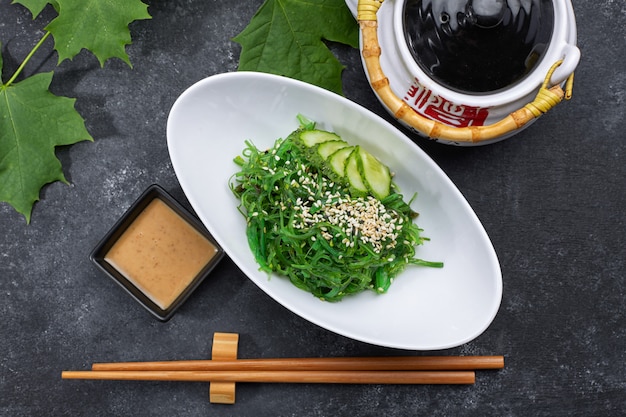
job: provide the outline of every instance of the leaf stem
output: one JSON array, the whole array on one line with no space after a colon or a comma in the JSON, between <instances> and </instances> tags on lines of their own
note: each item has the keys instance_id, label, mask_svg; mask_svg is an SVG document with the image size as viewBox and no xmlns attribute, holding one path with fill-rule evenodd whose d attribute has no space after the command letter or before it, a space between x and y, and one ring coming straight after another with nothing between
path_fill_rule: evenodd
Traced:
<instances>
[{"instance_id":1,"label":"leaf stem","mask_svg":"<svg viewBox=\"0 0 626 417\"><path fill-rule=\"evenodd\" d=\"M33 55L51 34L51 32L47 31L46 32L39 42L36 44L17 69L13 75L7 82L4 87L7 87L11 85L19 75Z\"/></svg>"}]
</instances>

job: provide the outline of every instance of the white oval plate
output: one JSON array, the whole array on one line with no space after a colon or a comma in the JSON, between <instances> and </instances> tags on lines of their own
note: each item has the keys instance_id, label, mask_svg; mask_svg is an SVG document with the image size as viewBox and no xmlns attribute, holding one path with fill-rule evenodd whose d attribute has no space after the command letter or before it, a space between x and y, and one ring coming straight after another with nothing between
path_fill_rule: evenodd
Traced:
<instances>
[{"instance_id":1,"label":"white oval plate","mask_svg":"<svg viewBox=\"0 0 626 417\"><path fill-rule=\"evenodd\" d=\"M502 278L496 253L481 223L463 196L444 173L424 152L384 119L345 98L315 86L284 77L254 72L236 72L211 76L193 85L180 96L172 107L167 124L167 139L171 160L182 189L201 220L237 266L259 287L282 305L304 318L326 329L356 340L386 347L414 350L432 350L454 347L474 339L488 327L498 311L502 293ZM378 295L369 291L348 297L337 303L324 302L295 287L285 278L260 272L247 242L245 219L238 210L238 202L229 188L229 179L238 170L232 159L241 153L247 139L262 149L271 146L277 138L286 136L298 127L297 114L318 122L318 127L336 132L349 142L363 146L392 168L396 175L395 180L407 199L418 192L413 208L420 213L417 222L431 240L418 248L417 255L423 259L445 262L444 268L410 267L397 277L386 294Z\"/></svg>"}]
</instances>

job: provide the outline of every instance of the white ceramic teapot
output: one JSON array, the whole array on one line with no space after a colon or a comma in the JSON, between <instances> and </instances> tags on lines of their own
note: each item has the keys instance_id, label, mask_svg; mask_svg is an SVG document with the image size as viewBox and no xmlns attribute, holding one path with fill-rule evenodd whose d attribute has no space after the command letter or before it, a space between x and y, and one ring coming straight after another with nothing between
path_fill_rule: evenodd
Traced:
<instances>
[{"instance_id":1,"label":"white ceramic teapot","mask_svg":"<svg viewBox=\"0 0 626 417\"><path fill-rule=\"evenodd\" d=\"M381 102L390 113L405 126L421 135L447 144L464 145L480 145L495 142L513 136L561 101L571 97L574 70L580 60L580 52L576 45L576 28L574 12L570 0L345 0L359 22L362 61L370 84Z\"/></svg>"}]
</instances>

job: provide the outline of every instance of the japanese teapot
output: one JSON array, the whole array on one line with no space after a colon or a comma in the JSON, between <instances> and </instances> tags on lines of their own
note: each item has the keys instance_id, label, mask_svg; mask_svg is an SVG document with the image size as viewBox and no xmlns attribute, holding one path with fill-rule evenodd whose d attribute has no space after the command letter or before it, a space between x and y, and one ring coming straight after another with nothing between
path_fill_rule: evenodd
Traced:
<instances>
[{"instance_id":1,"label":"japanese teapot","mask_svg":"<svg viewBox=\"0 0 626 417\"><path fill-rule=\"evenodd\" d=\"M562 101L572 96L574 70L580 59L580 51L576 45L577 37L574 12L570 0L345 0L359 24L361 59L371 87L384 107L404 126L422 136L447 144L471 146L497 142L515 135Z\"/></svg>"}]
</instances>

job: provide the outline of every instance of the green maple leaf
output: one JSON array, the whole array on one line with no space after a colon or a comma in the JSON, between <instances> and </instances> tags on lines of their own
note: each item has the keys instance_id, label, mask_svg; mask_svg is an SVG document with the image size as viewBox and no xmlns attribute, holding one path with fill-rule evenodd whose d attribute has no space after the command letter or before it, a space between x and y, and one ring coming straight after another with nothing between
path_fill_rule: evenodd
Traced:
<instances>
[{"instance_id":1,"label":"green maple leaf","mask_svg":"<svg viewBox=\"0 0 626 417\"><path fill-rule=\"evenodd\" d=\"M58 16L48 24L44 35L12 77L5 83L0 83L0 202L8 202L30 222L33 204L38 200L41 188L46 184L57 181L67 183L60 163L55 154L56 147L93 139L85 128L84 121L74 107L75 99L53 95L48 89L53 76L52 72L33 75L17 83L17 77L34 52L41 46L48 36L53 35L60 63L66 59L71 59L83 49L91 51L103 66L106 60L116 57L131 65L124 47L131 42L128 25L135 20L150 18L145 4L137 0L13 0L13 4L21 4L31 12L35 19L48 4L52 4ZM2 68L2 59L0 55L0 75Z\"/></svg>"},{"instance_id":2,"label":"green maple leaf","mask_svg":"<svg viewBox=\"0 0 626 417\"><path fill-rule=\"evenodd\" d=\"M119 58L131 66L130 60L125 50L126 45L131 44L131 37L128 25L135 20L147 19L151 18L146 5L139 0L56 0L58 15L45 29L52 33L58 55L59 63L66 59L71 59L83 49L91 51L97 58L102 66L107 59L115 57ZM30 0L26 2L39 2Z\"/></svg>"},{"instance_id":3,"label":"green maple leaf","mask_svg":"<svg viewBox=\"0 0 626 417\"><path fill-rule=\"evenodd\" d=\"M68 145L87 140L93 140L87 131L82 118L74 108L75 99L55 96L48 91L53 72L34 75L18 83L0 86L0 201L9 203L30 222L30 217L33 205L39 198L39 191L46 184L56 181L67 182L62 171L61 163L55 156L55 146Z\"/></svg>"},{"instance_id":4,"label":"green maple leaf","mask_svg":"<svg viewBox=\"0 0 626 417\"><path fill-rule=\"evenodd\" d=\"M34 18L38 16L47 4L52 4L58 11L58 7L55 0L14 0L11 4L21 4L29 10L32 14Z\"/></svg>"},{"instance_id":5,"label":"green maple leaf","mask_svg":"<svg viewBox=\"0 0 626 417\"><path fill-rule=\"evenodd\" d=\"M239 70L266 72L290 77L314 84L335 92L342 94L341 73L344 67L335 57L323 40L346 44L356 48L358 44L358 27L344 0L266 0L245 29L232 40L241 44L242 50L240 55Z\"/></svg>"}]
</instances>

